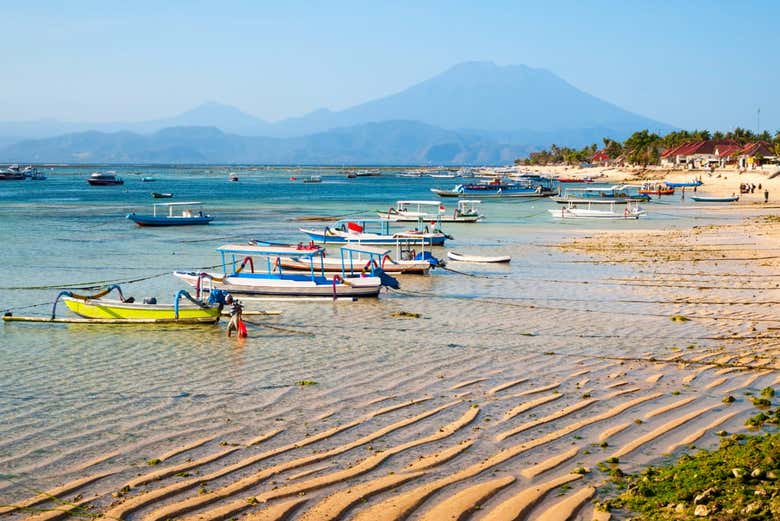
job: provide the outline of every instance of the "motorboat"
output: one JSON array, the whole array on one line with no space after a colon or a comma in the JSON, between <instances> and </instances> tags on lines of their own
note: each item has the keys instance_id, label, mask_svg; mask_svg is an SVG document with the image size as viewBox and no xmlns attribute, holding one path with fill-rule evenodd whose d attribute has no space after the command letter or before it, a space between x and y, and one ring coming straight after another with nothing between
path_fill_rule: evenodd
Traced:
<instances>
[{"instance_id":1,"label":"motorboat","mask_svg":"<svg viewBox=\"0 0 780 521\"><path fill-rule=\"evenodd\" d=\"M264 243L250 244L229 244L216 248L222 260L222 273L174 272L174 276L203 291L210 291L215 288L239 295L258 295L284 297L377 297L382 286L398 287L398 281L376 266L381 262L375 253L359 246L346 246L340 249L342 265L341 273L327 274L324 268L324 248L307 249ZM308 273L288 273L280 259L294 257L308 263ZM371 264L367 273L359 268L353 257L357 253L370 256ZM255 259L266 260L256 264ZM261 270L255 271L256 266Z\"/></svg>"},{"instance_id":2,"label":"motorboat","mask_svg":"<svg viewBox=\"0 0 780 521\"><path fill-rule=\"evenodd\" d=\"M93 172L87 180L88 183L93 186L105 186L120 185L125 184L123 180L112 172L103 173L99 172Z\"/></svg>"},{"instance_id":3,"label":"motorboat","mask_svg":"<svg viewBox=\"0 0 780 521\"><path fill-rule=\"evenodd\" d=\"M135 212L128 214L126 218L141 226L159 227L172 226L197 225L206 225L213 221L214 217L204 213L202 202L174 202L172 203L157 203L153 205L153 211L151 215L147 214L136 214ZM175 213L176 210L181 210L179 213Z\"/></svg>"},{"instance_id":4,"label":"motorboat","mask_svg":"<svg viewBox=\"0 0 780 521\"><path fill-rule=\"evenodd\" d=\"M26 175L18 165L14 164L9 166L5 169L0 171L0 181L5 180L5 181L14 180L22 180L26 179Z\"/></svg>"},{"instance_id":5,"label":"motorboat","mask_svg":"<svg viewBox=\"0 0 780 521\"><path fill-rule=\"evenodd\" d=\"M306 184L317 183L321 183L322 181L321 177L317 175L313 175L306 178L302 182Z\"/></svg>"},{"instance_id":6,"label":"motorboat","mask_svg":"<svg viewBox=\"0 0 780 521\"><path fill-rule=\"evenodd\" d=\"M173 193L157 192L151 192L152 197L156 199L173 198L174 194Z\"/></svg>"},{"instance_id":7,"label":"motorboat","mask_svg":"<svg viewBox=\"0 0 780 521\"><path fill-rule=\"evenodd\" d=\"M616 203L611 203L608 210L594 208L592 201L585 205L571 202L566 206L556 209L548 209L553 218L560 219L577 219L616 220L637 219L641 216L646 215L646 211L637 204L629 201L624 208L621 204L621 209L616 208Z\"/></svg>"}]
</instances>

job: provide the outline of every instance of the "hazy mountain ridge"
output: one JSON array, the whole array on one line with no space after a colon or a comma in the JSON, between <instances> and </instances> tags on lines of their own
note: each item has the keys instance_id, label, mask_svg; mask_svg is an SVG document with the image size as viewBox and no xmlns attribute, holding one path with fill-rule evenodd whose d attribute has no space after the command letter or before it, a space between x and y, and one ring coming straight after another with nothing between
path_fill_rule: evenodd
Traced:
<instances>
[{"instance_id":1,"label":"hazy mountain ridge","mask_svg":"<svg viewBox=\"0 0 780 521\"><path fill-rule=\"evenodd\" d=\"M669 126L627 111L581 91L547 70L518 65L498 66L489 62L469 62L456 65L440 74L397 93L338 111L321 109L296 118L271 123L224 104L209 102L174 117L145 122L91 124L50 121L0 124L0 161L190 162L345 163L475 163L506 162L530 150L553 143L569 146L582 146L609 137L621 140L637 129L672 130ZM28 138L5 147L12 136Z\"/></svg>"}]
</instances>

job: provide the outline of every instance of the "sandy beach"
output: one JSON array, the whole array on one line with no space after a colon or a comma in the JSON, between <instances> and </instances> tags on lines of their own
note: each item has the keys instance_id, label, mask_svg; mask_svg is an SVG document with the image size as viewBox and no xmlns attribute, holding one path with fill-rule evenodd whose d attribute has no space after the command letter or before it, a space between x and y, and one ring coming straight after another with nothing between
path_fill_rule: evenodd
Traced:
<instances>
[{"instance_id":1,"label":"sandy beach","mask_svg":"<svg viewBox=\"0 0 780 521\"><path fill-rule=\"evenodd\" d=\"M256 359L249 374L240 373L230 361L214 367L215 373L245 380L271 367L290 383L238 397L206 396L171 424L170 402L153 402L130 414L98 402L83 411L73 406L73 422L82 416L83 430L72 439L36 440L27 450L28 429L40 412L20 405L13 427L4 431L1 464L14 472L0 487L7 498L0 510L3 519L63 519L69 515L151 521L171 519L324 520L509 520L516 519L583 520L608 518L591 504L607 477L599 463L633 472L691 446L717 446L716 431L743 432L745 419L756 411L744 393L780 383L780 231L772 209L725 224L639 231L578 230L559 241L539 240L531 246L542 260L547 257L591 276L535 282L566 288L554 298L533 290L533 284L514 298L491 296L491 287L501 282L502 273L478 272L462 284L479 287L480 298L437 297L426 293L426 279L407 286L406 299L351 308L327 307L318 318L303 310L287 309L283 321L266 323L279 329L277 342L285 342L286 331L326 334L311 345L297 337L299 360L275 358L274 336L266 339L267 358ZM142 433L131 443L107 444L101 441L114 428L103 419L116 419L122 427ZM388 339L388 349L361 349L367 330L376 335L380 319ZM354 346L324 362L321 351L332 345ZM161 375L174 370L175 360L156 360ZM388 318L393 310L420 313L420 318ZM414 357L398 347L401 338L417 346ZM429 352L414 339L424 338L443 347ZM316 382L293 383L295 375L311 375ZM317 366L339 367L337 375L318 372ZM720 179L711 184L724 191L732 179ZM351 330L337 329L347 315L354 326ZM521 259L520 245L506 248ZM448 320L442 305L457 319Z\"/></svg>"}]
</instances>

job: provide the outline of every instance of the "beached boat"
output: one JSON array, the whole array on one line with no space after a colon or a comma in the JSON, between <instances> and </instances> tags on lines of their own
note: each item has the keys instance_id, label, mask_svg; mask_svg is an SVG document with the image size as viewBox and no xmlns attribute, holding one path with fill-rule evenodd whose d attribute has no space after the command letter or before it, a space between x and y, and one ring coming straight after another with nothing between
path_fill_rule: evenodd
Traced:
<instances>
[{"instance_id":1,"label":"beached boat","mask_svg":"<svg viewBox=\"0 0 780 521\"><path fill-rule=\"evenodd\" d=\"M306 234L315 242L326 244L349 244L353 243L375 245L394 245L401 241L413 241L425 246L439 246L444 244L445 240L451 237L440 230L435 225L431 226L418 219L417 228L395 232L391 230L391 224L397 222L393 220L381 219L353 219L341 220L332 225L326 227L321 231L310 229L300 228L300 231Z\"/></svg>"},{"instance_id":2,"label":"beached boat","mask_svg":"<svg viewBox=\"0 0 780 521\"><path fill-rule=\"evenodd\" d=\"M616 185L606 188L567 188L563 195L550 198L558 204L580 203L609 204L615 203L624 204L633 201L648 201L652 198L646 194L642 194L632 191L632 187L628 185Z\"/></svg>"},{"instance_id":3,"label":"beached boat","mask_svg":"<svg viewBox=\"0 0 780 521\"><path fill-rule=\"evenodd\" d=\"M343 267L340 273L327 276L324 267L324 248L301 250L293 247L258 243L254 245L224 245L217 249L222 259L222 273L174 272L174 276L197 288L206 285L203 289L208 292L212 287L241 295L257 295L289 297L376 297L383 285L398 287L398 282L377 267L382 262L374 254L355 246L345 247L340 250ZM308 273L286 273L281 261L282 257L295 257L308 263ZM378 264L372 262L368 275L359 270L349 270L347 266L357 265L352 259L357 252L366 255ZM255 258L265 259L263 272L255 272Z\"/></svg>"},{"instance_id":4,"label":"beached boat","mask_svg":"<svg viewBox=\"0 0 780 521\"><path fill-rule=\"evenodd\" d=\"M120 185L125 184L123 180L112 172L103 173L99 172L93 172L87 180L88 183L93 186L107 186Z\"/></svg>"},{"instance_id":5,"label":"beached boat","mask_svg":"<svg viewBox=\"0 0 780 521\"><path fill-rule=\"evenodd\" d=\"M602 220L614 220L637 219L647 213L635 203L627 202L625 207L621 206L620 210L616 208L616 203L611 203L608 210L594 208L590 202L584 207L579 206L574 202L570 202L568 205L559 209L548 209L553 218L560 219L579 219Z\"/></svg>"},{"instance_id":6,"label":"beached boat","mask_svg":"<svg viewBox=\"0 0 780 521\"><path fill-rule=\"evenodd\" d=\"M3 321L16 322L90 323L95 324L150 324L167 323L190 324L216 323L219 319L225 304L233 302L229 295L221 290L211 292L207 300L192 297L187 291L181 290L176 293L172 304L158 304L155 297L145 299L140 303L131 298L125 298L120 287L116 285L112 285L94 295L82 295L69 291L63 291L58 294L52 306L51 316L47 317L30 317L16 316L7 312ZM60 318L56 316L57 304L61 299L68 309L81 318ZM118 299L110 299L102 298L114 290L118 293ZM240 308L240 304L234 302L236 308Z\"/></svg>"},{"instance_id":7,"label":"beached boat","mask_svg":"<svg viewBox=\"0 0 780 521\"><path fill-rule=\"evenodd\" d=\"M464 254L453 251L447 251L447 257L448 259L459 262L478 263L507 263L511 261L511 256L481 256Z\"/></svg>"},{"instance_id":8,"label":"beached boat","mask_svg":"<svg viewBox=\"0 0 780 521\"><path fill-rule=\"evenodd\" d=\"M396 258L391 257L391 249L361 246L354 257L345 257L346 263L339 257L324 257L315 263L317 268L321 268L327 273L333 273L340 272L345 269L350 273L370 270L372 266L379 267L385 272L391 274L427 274L432 267L443 265L443 263L422 251L418 253L412 248L408 248L398 244ZM279 257L280 265L285 269L292 271L310 271L308 259L297 256Z\"/></svg>"},{"instance_id":9,"label":"beached boat","mask_svg":"<svg viewBox=\"0 0 780 521\"><path fill-rule=\"evenodd\" d=\"M692 196L690 197L693 201L698 202L735 202L739 200L739 196L735 195L723 197L701 196Z\"/></svg>"},{"instance_id":10,"label":"beached boat","mask_svg":"<svg viewBox=\"0 0 780 521\"><path fill-rule=\"evenodd\" d=\"M136 214L135 212L128 214L126 218L141 226L159 227L170 226L201 225L205 225L214 220L214 217L204 213L202 203L198 202L176 202L172 203L157 203L153 205L153 212L151 215L147 214ZM174 215L174 210L182 209L180 213ZM164 211L157 211L161 209Z\"/></svg>"},{"instance_id":11,"label":"beached boat","mask_svg":"<svg viewBox=\"0 0 780 521\"><path fill-rule=\"evenodd\" d=\"M438 201L429 201L407 200L399 201L386 212L376 212L380 218L401 222L415 222L419 220L428 221L432 220L451 223L473 223L485 218L478 211L476 207L482 201L461 199L451 215L446 215L446 209L443 204ZM429 207L432 211L426 211Z\"/></svg>"},{"instance_id":12,"label":"beached boat","mask_svg":"<svg viewBox=\"0 0 780 521\"><path fill-rule=\"evenodd\" d=\"M674 188L677 187L697 187L702 185L704 183L699 179L695 179L688 182L665 182L664 184L668 187Z\"/></svg>"},{"instance_id":13,"label":"beached boat","mask_svg":"<svg viewBox=\"0 0 780 521\"><path fill-rule=\"evenodd\" d=\"M169 193L151 192L152 197L156 199L171 198L175 197L173 193Z\"/></svg>"}]
</instances>

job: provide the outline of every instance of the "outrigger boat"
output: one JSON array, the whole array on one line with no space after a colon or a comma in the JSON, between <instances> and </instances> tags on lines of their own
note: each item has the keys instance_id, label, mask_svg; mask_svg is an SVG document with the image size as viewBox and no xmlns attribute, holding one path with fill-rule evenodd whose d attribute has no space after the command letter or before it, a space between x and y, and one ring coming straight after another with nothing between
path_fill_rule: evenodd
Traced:
<instances>
[{"instance_id":1,"label":"outrigger boat","mask_svg":"<svg viewBox=\"0 0 780 521\"><path fill-rule=\"evenodd\" d=\"M226 292L218 291L212 292L206 301L192 297L186 290L181 290L176 293L173 304L158 304L155 298L149 298L139 303L132 298L125 298L120 287L115 284L93 295L82 295L67 291L60 292L54 302L50 317L18 317L8 313L3 317L5 321L76 323L133 324L175 323L184 324L203 324L216 323L220 318L224 305L233 301ZM81 318L76 319L70 318L56 318L57 304L61 299L69 309ZM118 294L119 299L108 299L102 298L115 290Z\"/></svg>"},{"instance_id":2,"label":"outrigger boat","mask_svg":"<svg viewBox=\"0 0 780 521\"><path fill-rule=\"evenodd\" d=\"M609 210L598 209L594 209L591 202L587 202L587 207L578 207L575 202L571 202L566 206L559 209L548 209L553 218L560 219L596 219L601 220L605 219L612 220L638 219L641 215L646 215L646 211L640 208L638 204L628 201L622 211L615 209L616 202L611 203Z\"/></svg>"},{"instance_id":3,"label":"outrigger boat","mask_svg":"<svg viewBox=\"0 0 780 521\"><path fill-rule=\"evenodd\" d=\"M465 197L476 196L482 198L521 198L546 197L555 193L550 179L542 176L524 176L517 181L509 182L496 178L486 183L476 183L458 184L451 190L429 189L435 194L441 197Z\"/></svg>"},{"instance_id":4,"label":"outrigger boat","mask_svg":"<svg viewBox=\"0 0 780 521\"><path fill-rule=\"evenodd\" d=\"M424 246L438 246L443 245L446 239L451 239L452 237L442 232L435 223L432 229L419 218L416 229L393 232L390 227L394 220L384 219L367 219L342 220L338 221L332 226L326 226L323 231L301 228L300 231L308 235L312 241L325 244L350 244L354 243L376 245L394 245L401 241L414 241ZM365 231L372 228L373 232Z\"/></svg>"},{"instance_id":5,"label":"outrigger boat","mask_svg":"<svg viewBox=\"0 0 780 521\"><path fill-rule=\"evenodd\" d=\"M401 222L416 222L421 219L424 221L431 220L454 223L458 222L465 223L474 223L485 217L477 211L476 207L482 201L461 199L451 217L444 214L446 210L443 204L438 201L420 201L416 200L402 201L397 201L396 206L391 208L386 212L377 212L378 216L385 219ZM429 212L425 211L425 207L436 207L435 212Z\"/></svg>"},{"instance_id":6,"label":"outrigger boat","mask_svg":"<svg viewBox=\"0 0 780 521\"><path fill-rule=\"evenodd\" d=\"M511 260L511 256L481 256L464 254L453 251L447 251L447 257L448 259L459 262L476 263L509 263Z\"/></svg>"},{"instance_id":7,"label":"outrigger boat","mask_svg":"<svg viewBox=\"0 0 780 521\"><path fill-rule=\"evenodd\" d=\"M434 257L424 249L418 253L411 244L403 244L399 241L396 248L396 258L391 258L391 249L374 248L367 246L349 247L358 257L350 256L341 258L324 256L317 264L327 273L346 271L351 272L369 271L373 267L380 267L385 273L396 274L427 274L431 268L444 265L444 262ZM310 271L308 259L297 256L279 257L279 263L283 268L293 271ZM292 246L301 251L308 251L311 246L305 245Z\"/></svg>"},{"instance_id":8,"label":"outrigger boat","mask_svg":"<svg viewBox=\"0 0 780 521\"><path fill-rule=\"evenodd\" d=\"M678 187L697 187L702 185L704 183L699 179L695 179L688 182L665 182L665 186L673 188Z\"/></svg>"},{"instance_id":9,"label":"outrigger boat","mask_svg":"<svg viewBox=\"0 0 780 521\"><path fill-rule=\"evenodd\" d=\"M152 215L140 215L133 212L127 215L127 219L131 220L140 226L150 226L155 227L172 226L195 225L207 225L215 218L203 212L202 203L198 202L174 202L172 203L157 203L153 205L153 211ZM167 214L158 215L158 208L167 208ZM183 208L180 214L174 216L174 209ZM197 214L193 210L193 208L198 208Z\"/></svg>"},{"instance_id":10,"label":"outrigger boat","mask_svg":"<svg viewBox=\"0 0 780 521\"><path fill-rule=\"evenodd\" d=\"M739 196L735 195L723 197L703 196L693 196L689 197L694 201L699 202L736 202L739 200Z\"/></svg>"},{"instance_id":11,"label":"outrigger boat","mask_svg":"<svg viewBox=\"0 0 780 521\"><path fill-rule=\"evenodd\" d=\"M292 247L259 243L255 245L243 245L229 244L217 248L222 260L222 273L174 272L173 275L194 287L208 291L212 288L224 290L232 294L295 297L377 297L382 286L398 287L398 281L380 269L381 259L375 252L356 246L343 247L341 251L342 269L339 275L326 276L324 266L324 248L302 250ZM307 261L309 274L286 273L281 261L282 257L294 257ZM368 274L349 267L358 265L352 260L355 253L364 253L373 261ZM255 272L254 258L265 258L265 272ZM202 287L201 280L208 283L208 288ZM249 273L244 269L249 265Z\"/></svg>"},{"instance_id":12,"label":"outrigger boat","mask_svg":"<svg viewBox=\"0 0 780 521\"><path fill-rule=\"evenodd\" d=\"M646 194L633 193L629 190L633 187L626 185L616 185L606 188L567 188L563 195L550 198L558 204L580 203L605 204L625 204L632 201L648 201L652 198Z\"/></svg>"},{"instance_id":13,"label":"outrigger boat","mask_svg":"<svg viewBox=\"0 0 780 521\"><path fill-rule=\"evenodd\" d=\"M638 191L639 194L654 195L659 197L663 195L672 195L676 192L674 187L670 187L664 183L665 184L646 183L648 182L642 184Z\"/></svg>"}]
</instances>

